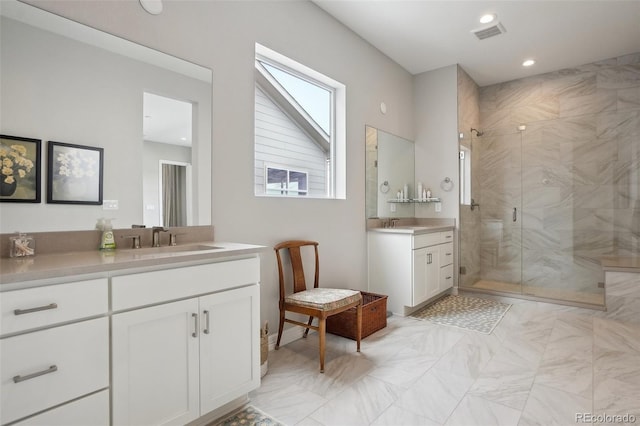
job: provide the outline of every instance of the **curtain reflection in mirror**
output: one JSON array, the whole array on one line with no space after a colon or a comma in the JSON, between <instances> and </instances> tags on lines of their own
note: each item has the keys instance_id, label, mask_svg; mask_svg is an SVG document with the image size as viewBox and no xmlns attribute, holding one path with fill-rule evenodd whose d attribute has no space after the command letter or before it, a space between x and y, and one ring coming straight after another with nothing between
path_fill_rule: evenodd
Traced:
<instances>
[{"instance_id":1,"label":"curtain reflection in mirror","mask_svg":"<svg viewBox=\"0 0 640 426\"><path fill-rule=\"evenodd\" d=\"M186 166L175 164L162 164L162 195L163 217L162 224L167 227L172 226L187 226L187 214L186 209L187 199L186 195L187 187L187 175Z\"/></svg>"}]
</instances>

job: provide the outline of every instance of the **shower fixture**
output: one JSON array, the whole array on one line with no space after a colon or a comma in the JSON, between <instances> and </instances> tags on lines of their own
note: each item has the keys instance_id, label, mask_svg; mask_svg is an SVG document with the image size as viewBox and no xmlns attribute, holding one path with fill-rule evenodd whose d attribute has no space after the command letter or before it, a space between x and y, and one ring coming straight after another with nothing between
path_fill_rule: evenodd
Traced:
<instances>
[{"instance_id":1,"label":"shower fixture","mask_svg":"<svg viewBox=\"0 0 640 426\"><path fill-rule=\"evenodd\" d=\"M478 137L482 136L484 132L478 130L474 128L472 128L471 127L470 132L474 132L474 131L476 132L476 136Z\"/></svg>"}]
</instances>

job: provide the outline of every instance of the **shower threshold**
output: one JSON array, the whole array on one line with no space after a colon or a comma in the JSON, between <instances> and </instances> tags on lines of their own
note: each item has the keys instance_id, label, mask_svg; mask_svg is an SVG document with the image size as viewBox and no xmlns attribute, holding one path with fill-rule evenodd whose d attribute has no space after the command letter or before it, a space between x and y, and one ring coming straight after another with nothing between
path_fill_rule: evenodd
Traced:
<instances>
[{"instance_id":1,"label":"shower threshold","mask_svg":"<svg viewBox=\"0 0 640 426\"><path fill-rule=\"evenodd\" d=\"M488 280L480 280L469 286L460 287L461 290L478 291L489 293L499 293L506 296L537 300L553 303L575 306L587 307L597 309L603 309L605 305L604 292L601 288L598 292L592 293L568 289L563 289L526 285Z\"/></svg>"}]
</instances>

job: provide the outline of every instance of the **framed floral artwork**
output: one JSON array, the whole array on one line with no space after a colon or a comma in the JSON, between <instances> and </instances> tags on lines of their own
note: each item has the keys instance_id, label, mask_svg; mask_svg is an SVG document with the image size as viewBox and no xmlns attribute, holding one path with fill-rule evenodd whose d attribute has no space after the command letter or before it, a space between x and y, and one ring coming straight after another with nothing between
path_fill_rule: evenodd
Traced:
<instances>
[{"instance_id":1,"label":"framed floral artwork","mask_svg":"<svg viewBox=\"0 0 640 426\"><path fill-rule=\"evenodd\" d=\"M47 203L103 205L103 148L48 141L48 162Z\"/></svg>"},{"instance_id":2,"label":"framed floral artwork","mask_svg":"<svg viewBox=\"0 0 640 426\"><path fill-rule=\"evenodd\" d=\"M5 135L0 135L0 202L40 203L41 199L41 140Z\"/></svg>"}]
</instances>

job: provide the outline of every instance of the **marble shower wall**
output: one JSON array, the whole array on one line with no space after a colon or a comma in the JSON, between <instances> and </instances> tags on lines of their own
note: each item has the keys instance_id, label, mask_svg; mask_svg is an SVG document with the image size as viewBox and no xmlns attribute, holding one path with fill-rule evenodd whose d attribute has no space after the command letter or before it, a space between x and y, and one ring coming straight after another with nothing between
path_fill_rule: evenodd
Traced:
<instances>
[{"instance_id":1,"label":"marble shower wall","mask_svg":"<svg viewBox=\"0 0 640 426\"><path fill-rule=\"evenodd\" d=\"M479 174L481 182L481 274L483 279L512 280L519 276L519 246L522 245L523 286L549 287L587 292L601 292L597 285L603 278L597 259L603 255L639 255L640 248L640 52L559 71L480 88L480 128L486 132L480 140ZM522 222L522 232L511 221L512 208L517 206ZM516 131L519 124L526 124L525 132Z\"/></svg>"},{"instance_id":2,"label":"marble shower wall","mask_svg":"<svg viewBox=\"0 0 640 426\"><path fill-rule=\"evenodd\" d=\"M465 274L460 274L460 286L470 286L480 279L480 215L478 210L471 211L468 205L462 205L460 209L460 229L459 233L460 259L459 264L465 268ZM471 165L479 163L473 157L479 155L479 151L472 148L474 144L478 142L477 138L469 132L471 128L479 128L480 121L479 100L479 87L459 65L457 76L458 96L458 131L463 134L460 144L471 150L472 160ZM471 193L476 202L480 202L477 174L472 169L471 178Z\"/></svg>"}]
</instances>

